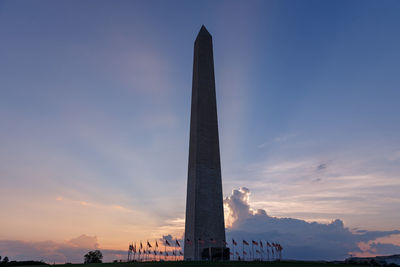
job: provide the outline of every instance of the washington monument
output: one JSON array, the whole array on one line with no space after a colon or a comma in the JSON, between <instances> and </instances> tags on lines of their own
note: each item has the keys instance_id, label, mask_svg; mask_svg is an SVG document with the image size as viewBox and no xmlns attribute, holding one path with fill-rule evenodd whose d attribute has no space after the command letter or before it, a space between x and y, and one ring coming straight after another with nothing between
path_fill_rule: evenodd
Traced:
<instances>
[{"instance_id":1,"label":"washington monument","mask_svg":"<svg viewBox=\"0 0 400 267\"><path fill-rule=\"evenodd\" d=\"M186 213L185 229L184 260L200 260L204 258L223 258L222 250L226 253L222 187L218 127L215 85L212 38L206 28L202 25L194 44L194 53L190 131Z\"/></svg>"}]
</instances>

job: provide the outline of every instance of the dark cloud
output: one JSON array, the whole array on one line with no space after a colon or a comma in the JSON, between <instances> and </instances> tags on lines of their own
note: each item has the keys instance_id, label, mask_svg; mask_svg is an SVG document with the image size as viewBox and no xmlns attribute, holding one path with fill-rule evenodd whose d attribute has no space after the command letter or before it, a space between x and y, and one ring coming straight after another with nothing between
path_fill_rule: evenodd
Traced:
<instances>
[{"instance_id":1,"label":"dark cloud","mask_svg":"<svg viewBox=\"0 0 400 267\"><path fill-rule=\"evenodd\" d=\"M183 237L174 237L170 234L166 235L163 235L162 238L159 239L160 242L161 240L161 244L165 245L165 240L169 240L167 241L173 246L177 245L176 244L176 240L178 240L179 243L182 247L183 249Z\"/></svg>"},{"instance_id":2,"label":"dark cloud","mask_svg":"<svg viewBox=\"0 0 400 267\"><path fill-rule=\"evenodd\" d=\"M288 218L278 218L267 215L266 211L261 209L255 211L251 210L248 202L250 193L249 189L245 188L233 191L232 195L223 201L228 208L233 222L231 228L227 229L227 240L234 238L238 240L266 240L274 242L279 242L284 248L284 257L292 259L317 260L328 260L343 259L347 257L350 252L362 252L357 244L360 242L367 242L378 238L400 233L398 230L390 231L372 231L360 230L354 233L349 230L339 218L328 224L323 224L315 222L307 222L303 220Z\"/></svg>"},{"instance_id":3,"label":"dark cloud","mask_svg":"<svg viewBox=\"0 0 400 267\"><path fill-rule=\"evenodd\" d=\"M316 167L316 171L321 171L327 168L328 167L326 163L322 163L320 164Z\"/></svg>"},{"instance_id":4,"label":"dark cloud","mask_svg":"<svg viewBox=\"0 0 400 267\"><path fill-rule=\"evenodd\" d=\"M394 244L380 243L379 242L377 243L373 242L370 246L369 250L367 251L370 253L374 253L382 255L388 255L399 254L400 252L400 246Z\"/></svg>"},{"instance_id":5,"label":"dark cloud","mask_svg":"<svg viewBox=\"0 0 400 267\"><path fill-rule=\"evenodd\" d=\"M67 262L76 263L81 263L85 254L89 251L95 249L99 249L97 237L93 236L82 235L63 243L58 243L53 241L33 242L29 242L17 240L0 240L0 255L7 256L12 260L42 260L49 263L63 263ZM126 257L126 251L116 250L104 250L100 249L102 252L104 257L104 261L111 261L115 259L121 259Z\"/></svg>"},{"instance_id":6,"label":"dark cloud","mask_svg":"<svg viewBox=\"0 0 400 267\"><path fill-rule=\"evenodd\" d=\"M169 235L163 235L162 238L161 238L158 240L165 242L163 241L167 240L171 243L173 238L171 234L167 234Z\"/></svg>"}]
</instances>

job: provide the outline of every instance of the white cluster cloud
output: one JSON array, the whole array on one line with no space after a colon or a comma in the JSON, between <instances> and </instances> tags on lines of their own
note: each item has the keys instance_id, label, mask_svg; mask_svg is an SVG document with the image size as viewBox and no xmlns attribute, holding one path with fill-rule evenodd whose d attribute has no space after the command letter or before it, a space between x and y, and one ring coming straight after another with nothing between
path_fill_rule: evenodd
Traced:
<instances>
[{"instance_id":1,"label":"white cluster cloud","mask_svg":"<svg viewBox=\"0 0 400 267\"><path fill-rule=\"evenodd\" d=\"M343 220L337 219L327 224L312 222L290 218L280 218L269 216L265 210L261 209L255 210L251 209L249 202L250 190L244 187L237 190L233 190L232 195L226 198L224 202L227 212L227 220L229 224L227 231L227 241L233 238L237 240L266 240L274 242L278 242L284 247L284 257L294 259L317 260L329 260L344 259L351 253L391 254L395 251L400 251L400 246L393 244L386 244L378 242L370 242L377 239L377 238L400 234L400 230L386 231L372 231L360 230L354 233L344 226ZM368 244L368 246L361 249L359 243Z\"/></svg>"}]
</instances>

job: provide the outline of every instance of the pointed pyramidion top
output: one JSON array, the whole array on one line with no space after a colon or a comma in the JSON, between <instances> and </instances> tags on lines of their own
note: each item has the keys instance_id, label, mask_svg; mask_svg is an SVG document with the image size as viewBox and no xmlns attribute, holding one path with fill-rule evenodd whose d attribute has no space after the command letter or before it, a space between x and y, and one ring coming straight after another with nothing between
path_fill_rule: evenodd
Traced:
<instances>
[{"instance_id":1,"label":"pointed pyramidion top","mask_svg":"<svg viewBox=\"0 0 400 267\"><path fill-rule=\"evenodd\" d=\"M203 24L198 34L198 36L210 36L211 38L211 35L208 31L204 25Z\"/></svg>"}]
</instances>

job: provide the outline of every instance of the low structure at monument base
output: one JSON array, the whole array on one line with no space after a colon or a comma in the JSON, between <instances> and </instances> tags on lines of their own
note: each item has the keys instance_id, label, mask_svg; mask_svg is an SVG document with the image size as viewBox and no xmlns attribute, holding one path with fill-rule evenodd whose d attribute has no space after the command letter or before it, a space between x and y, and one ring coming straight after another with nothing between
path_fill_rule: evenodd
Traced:
<instances>
[{"instance_id":1,"label":"low structure at monument base","mask_svg":"<svg viewBox=\"0 0 400 267\"><path fill-rule=\"evenodd\" d=\"M210 247L208 248L204 248L201 254L202 261L203 260L219 261L223 260L225 261L230 259L230 252L229 248L214 247Z\"/></svg>"},{"instance_id":2,"label":"low structure at monument base","mask_svg":"<svg viewBox=\"0 0 400 267\"><path fill-rule=\"evenodd\" d=\"M396 254L398 255L383 256L369 257L351 257L345 260L345 263L352 264L371 265L378 266L391 265L391 264L400 266L400 254Z\"/></svg>"}]
</instances>

